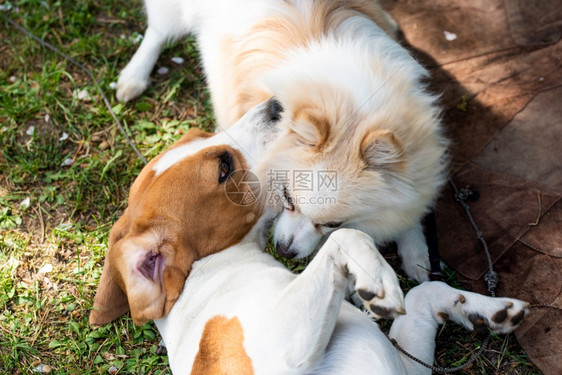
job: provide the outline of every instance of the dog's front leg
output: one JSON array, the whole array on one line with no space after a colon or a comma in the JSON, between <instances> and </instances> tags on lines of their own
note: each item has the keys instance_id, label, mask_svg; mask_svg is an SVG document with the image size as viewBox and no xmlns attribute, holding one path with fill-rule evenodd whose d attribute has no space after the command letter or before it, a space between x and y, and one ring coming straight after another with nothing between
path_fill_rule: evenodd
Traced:
<instances>
[{"instance_id":1,"label":"dog's front leg","mask_svg":"<svg viewBox=\"0 0 562 375\"><path fill-rule=\"evenodd\" d=\"M141 44L131 60L121 73L116 88L116 96L119 101L126 102L138 96L148 87L150 80L150 74L157 60L162 48L168 37L167 35L161 33L149 24Z\"/></svg>"},{"instance_id":2,"label":"dog's front leg","mask_svg":"<svg viewBox=\"0 0 562 375\"><path fill-rule=\"evenodd\" d=\"M350 229L341 229L332 234L303 273L296 277L282 292L270 308L275 320L269 329L272 334L268 336L268 343L285 362L282 366L288 368L288 372L305 370L315 363L325 351L334 329L349 281L353 280L359 295L368 309L376 315L392 316L403 312L403 295L394 272L377 250L371 237L359 231ZM278 340L272 344L271 340Z\"/></svg>"},{"instance_id":3,"label":"dog's front leg","mask_svg":"<svg viewBox=\"0 0 562 375\"><path fill-rule=\"evenodd\" d=\"M429 280L430 264L428 252L428 248L423 231L422 225L419 221L418 223L406 231L396 240L398 253L402 261L402 268L409 277L421 283Z\"/></svg>"}]
</instances>

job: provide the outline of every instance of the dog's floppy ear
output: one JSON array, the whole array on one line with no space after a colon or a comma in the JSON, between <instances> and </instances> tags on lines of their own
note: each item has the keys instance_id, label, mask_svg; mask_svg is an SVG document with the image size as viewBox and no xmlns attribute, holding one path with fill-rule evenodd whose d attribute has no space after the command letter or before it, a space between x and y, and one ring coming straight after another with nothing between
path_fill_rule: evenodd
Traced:
<instances>
[{"instance_id":1,"label":"dog's floppy ear","mask_svg":"<svg viewBox=\"0 0 562 375\"><path fill-rule=\"evenodd\" d=\"M116 319L120 316L126 313L129 309L127 298L125 294L118 285L111 270L110 259L107 255L98 287L94 300L93 308L90 314L89 321L91 325L101 325L106 324ZM123 216L115 223L110 233L109 246L109 252L115 243L125 236L129 227L129 217L126 211Z\"/></svg>"},{"instance_id":2,"label":"dog's floppy ear","mask_svg":"<svg viewBox=\"0 0 562 375\"><path fill-rule=\"evenodd\" d=\"M403 169L406 163L406 157L404 149L401 143L393 132L389 130L374 130L367 134L362 140L360 148L361 155L367 165L367 169L378 170L396 171Z\"/></svg>"},{"instance_id":3,"label":"dog's floppy ear","mask_svg":"<svg viewBox=\"0 0 562 375\"><path fill-rule=\"evenodd\" d=\"M166 316L180 294L192 264L195 259L195 253L180 243L175 243L168 240L162 241L158 230L154 229L150 231L146 231L134 236L130 235L118 242L108 253L108 260L113 277L116 283L126 294L133 321L136 325L141 325L150 320L158 319Z\"/></svg>"}]
</instances>

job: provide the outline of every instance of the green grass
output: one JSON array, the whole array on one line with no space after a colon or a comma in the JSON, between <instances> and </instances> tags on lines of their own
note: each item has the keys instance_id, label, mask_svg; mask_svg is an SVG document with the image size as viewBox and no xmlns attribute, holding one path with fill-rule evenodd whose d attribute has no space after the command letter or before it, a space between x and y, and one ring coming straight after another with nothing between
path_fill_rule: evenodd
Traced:
<instances>
[{"instance_id":1,"label":"green grass","mask_svg":"<svg viewBox=\"0 0 562 375\"><path fill-rule=\"evenodd\" d=\"M128 145L100 99L90 79L83 71L0 20L0 374L27 374L37 370L59 374L122 373L157 374L169 373L166 357L154 353L160 338L153 324L135 327L127 316L97 330L88 325L88 317L106 251L109 230L125 207L129 188L143 164ZM13 8L5 14L88 67L103 87L121 121L146 158L150 159L176 140L184 130L194 126L208 130L213 129L213 116L194 41L187 39L165 50L157 65L170 67L169 74L161 76L153 73L153 84L143 96L128 105L117 104L110 86L138 46L132 42L145 28L141 2L124 0L50 1L11 1ZM512 336L496 340L481 362L470 369L473 374L511 373L538 374ZM475 338L463 330L448 327L439 337L438 357L441 364L453 364L474 349ZM77 99L75 93L85 89L92 98L88 101ZM174 56L182 56L186 63L180 67L169 61ZM291 268L299 272L306 264L293 261ZM66 159L73 159L73 165L61 166Z\"/></svg>"},{"instance_id":2,"label":"green grass","mask_svg":"<svg viewBox=\"0 0 562 375\"><path fill-rule=\"evenodd\" d=\"M56 373L105 373L111 368L123 373L168 373L167 358L153 353L159 339L153 323L134 328L130 318L125 317L112 324L96 329L89 327L87 319L107 248L108 231L125 207L129 187L143 165L128 145L100 99L89 77L77 67L27 37L4 22L0 21L0 186L0 374L29 373L47 364ZM13 9L5 14L88 67L111 99L114 109L143 154L149 160L173 142L189 127L214 128L208 95L197 60L198 56L193 40L187 40L165 51L159 63L170 67L170 74L156 77L147 94L129 105L123 106L113 99L114 93L109 87L138 46L132 42L136 34L144 31L142 3L107 1L12 1ZM187 63L178 67L169 61L171 56L183 56ZM92 98L88 101L77 99L75 93L85 89ZM74 161L73 165L61 166L68 157ZM28 197L29 205L20 205Z\"/></svg>"}]
</instances>

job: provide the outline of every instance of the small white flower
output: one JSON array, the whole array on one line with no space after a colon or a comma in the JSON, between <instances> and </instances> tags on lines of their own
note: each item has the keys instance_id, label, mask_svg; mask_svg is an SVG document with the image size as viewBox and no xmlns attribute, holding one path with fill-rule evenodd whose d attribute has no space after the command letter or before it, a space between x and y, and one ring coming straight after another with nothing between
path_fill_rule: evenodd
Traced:
<instances>
[{"instance_id":1,"label":"small white flower","mask_svg":"<svg viewBox=\"0 0 562 375\"><path fill-rule=\"evenodd\" d=\"M183 64L185 60L181 57L173 57L171 60L172 62L176 64L181 65Z\"/></svg>"},{"instance_id":2,"label":"small white flower","mask_svg":"<svg viewBox=\"0 0 562 375\"><path fill-rule=\"evenodd\" d=\"M91 101L92 99L90 95L86 89L79 90L77 89L73 91L73 97L79 100L87 102Z\"/></svg>"},{"instance_id":3,"label":"small white flower","mask_svg":"<svg viewBox=\"0 0 562 375\"><path fill-rule=\"evenodd\" d=\"M25 209L29 207L30 205L30 197L28 197L26 198L20 202L20 207L23 209Z\"/></svg>"},{"instance_id":4,"label":"small white flower","mask_svg":"<svg viewBox=\"0 0 562 375\"><path fill-rule=\"evenodd\" d=\"M8 80L9 80L10 83L12 83L16 82L17 78L16 76L10 76Z\"/></svg>"},{"instance_id":5,"label":"small white flower","mask_svg":"<svg viewBox=\"0 0 562 375\"><path fill-rule=\"evenodd\" d=\"M68 139L69 135L65 132L64 131L62 135L59 139L59 141L64 141L64 140Z\"/></svg>"},{"instance_id":6,"label":"small white flower","mask_svg":"<svg viewBox=\"0 0 562 375\"><path fill-rule=\"evenodd\" d=\"M53 266L50 264L46 264L42 266L38 271L39 274L46 273L48 273L52 271L53 270Z\"/></svg>"},{"instance_id":7,"label":"small white flower","mask_svg":"<svg viewBox=\"0 0 562 375\"><path fill-rule=\"evenodd\" d=\"M111 82L109 85L110 89L115 90L117 83L115 82Z\"/></svg>"},{"instance_id":8,"label":"small white flower","mask_svg":"<svg viewBox=\"0 0 562 375\"><path fill-rule=\"evenodd\" d=\"M62 223L57 226L57 229L63 230L67 230L71 228L72 227L72 223L68 222L66 223Z\"/></svg>"},{"instance_id":9,"label":"small white flower","mask_svg":"<svg viewBox=\"0 0 562 375\"><path fill-rule=\"evenodd\" d=\"M169 71L170 70L166 67L161 67L157 70L157 74L162 75L166 75Z\"/></svg>"},{"instance_id":10,"label":"small white flower","mask_svg":"<svg viewBox=\"0 0 562 375\"><path fill-rule=\"evenodd\" d=\"M35 127L33 126L29 126L29 127L26 132L27 135L33 135L35 131Z\"/></svg>"},{"instance_id":11,"label":"small white flower","mask_svg":"<svg viewBox=\"0 0 562 375\"><path fill-rule=\"evenodd\" d=\"M50 115L48 114L47 113L44 117L44 121L47 123L51 122L50 121Z\"/></svg>"},{"instance_id":12,"label":"small white flower","mask_svg":"<svg viewBox=\"0 0 562 375\"><path fill-rule=\"evenodd\" d=\"M74 160L71 158L66 158L61 164L61 166L69 166L73 164L74 164Z\"/></svg>"},{"instance_id":13,"label":"small white flower","mask_svg":"<svg viewBox=\"0 0 562 375\"><path fill-rule=\"evenodd\" d=\"M33 369L34 372L45 373L49 373L53 370L52 369L49 365L44 364L40 364Z\"/></svg>"},{"instance_id":14,"label":"small white flower","mask_svg":"<svg viewBox=\"0 0 562 375\"><path fill-rule=\"evenodd\" d=\"M137 44L142 41L143 37L143 35L138 33L134 33L131 37L131 42L132 40L133 44Z\"/></svg>"},{"instance_id":15,"label":"small white flower","mask_svg":"<svg viewBox=\"0 0 562 375\"><path fill-rule=\"evenodd\" d=\"M445 31L443 32L447 41L455 41L453 40L457 39L457 35L454 33L447 31Z\"/></svg>"}]
</instances>

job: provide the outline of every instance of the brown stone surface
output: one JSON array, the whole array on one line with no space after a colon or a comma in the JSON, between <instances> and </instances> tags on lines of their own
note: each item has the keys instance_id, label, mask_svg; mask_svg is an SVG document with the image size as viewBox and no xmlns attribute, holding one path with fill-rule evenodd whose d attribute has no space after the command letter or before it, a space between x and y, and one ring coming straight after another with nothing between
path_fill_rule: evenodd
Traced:
<instances>
[{"instance_id":1,"label":"brown stone surface","mask_svg":"<svg viewBox=\"0 0 562 375\"><path fill-rule=\"evenodd\" d=\"M413 53L431 72L430 86L442 99L446 129L452 140L452 177L459 187L470 186L479 190L481 198L469 204L474 217L488 243L496 271L501 276L497 294L529 300L532 304L532 313L516 333L519 341L535 364L547 375L562 373L562 73L562 7L557 0L395 0L384 0L383 4L398 22ZM459 279L469 288L486 294L483 276L488 269L485 255L463 210L455 201L450 187L445 187L436 212L441 256L449 265L458 270ZM456 39L447 41L444 31L456 34Z\"/></svg>"}]
</instances>

